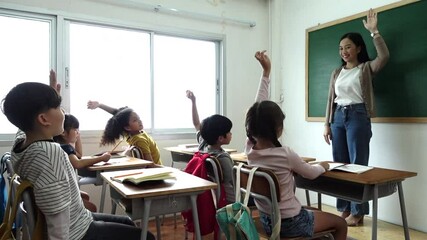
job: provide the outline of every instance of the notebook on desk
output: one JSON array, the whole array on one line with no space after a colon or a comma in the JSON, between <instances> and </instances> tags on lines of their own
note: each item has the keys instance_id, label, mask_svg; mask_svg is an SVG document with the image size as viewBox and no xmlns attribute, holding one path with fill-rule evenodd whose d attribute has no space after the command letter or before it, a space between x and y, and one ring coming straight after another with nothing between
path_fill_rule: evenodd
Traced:
<instances>
[{"instance_id":1,"label":"notebook on desk","mask_svg":"<svg viewBox=\"0 0 427 240\"><path fill-rule=\"evenodd\" d=\"M370 170L374 168L375 167L355 164L348 164L333 162L334 163L329 163L329 171L336 170L359 174Z\"/></svg>"},{"instance_id":2,"label":"notebook on desk","mask_svg":"<svg viewBox=\"0 0 427 240\"><path fill-rule=\"evenodd\" d=\"M147 169L140 171L127 174L120 175L111 177L111 181L112 180L122 183L131 183L137 185L138 185L145 182L153 181L157 181L169 179L174 179L175 177L172 171L171 170L158 168L158 169L153 170L151 169Z\"/></svg>"}]
</instances>

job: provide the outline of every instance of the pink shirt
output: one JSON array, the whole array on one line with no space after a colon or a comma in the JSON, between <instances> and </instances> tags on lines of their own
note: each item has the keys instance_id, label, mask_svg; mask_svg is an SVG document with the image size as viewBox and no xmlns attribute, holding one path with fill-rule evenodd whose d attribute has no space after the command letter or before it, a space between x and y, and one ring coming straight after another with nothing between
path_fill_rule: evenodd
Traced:
<instances>
[{"instance_id":1,"label":"pink shirt","mask_svg":"<svg viewBox=\"0 0 427 240\"><path fill-rule=\"evenodd\" d=\"M269 148L260 150L256 150L252 149L253 145L248 139L245 147L245 151L248 157L248 165L266 168L272 170L276 175L279 182L281 194L281 199L279 205L281 214L281 218L288 218L293 217L299 214L301 208L301 204L296 197L294 193L294 188L295 184L293 174L296 173L305 178L313 179L325 172L324 168L319 165L311 165L305 162L290 148L286 146ZM260 102L269 99L268 89L270 81L269 78L262 77L256 98L256 102ZM257 206L262 212L267 213L271 212L267 204L261 202L257 202Z\"/></svg>"},{"instance_id":2,"label":"pink shirt","mask_svg":"<svg viewBox=\"0 0 427 240\"><path fill-rule=\"evenodd\" d=\"M301 208L301 204L296 197L294 193L294 186L295 186L293 174L296 173L305 178L313 179L325 172L324 168L319 165L311 165L305 162L290 148L286 146L257 150L252 149L249 142L248 147L249 150L247 154L248 158L248 164L251 166L256 166L272 170L276 175L279 181L281 194L279 206L281 214L281 218L288 218L293 217L299 214ZM262 202L257 202L258 208L265 213L271 212L267 204L263 204Z\"/></svg>"}]
</instances>

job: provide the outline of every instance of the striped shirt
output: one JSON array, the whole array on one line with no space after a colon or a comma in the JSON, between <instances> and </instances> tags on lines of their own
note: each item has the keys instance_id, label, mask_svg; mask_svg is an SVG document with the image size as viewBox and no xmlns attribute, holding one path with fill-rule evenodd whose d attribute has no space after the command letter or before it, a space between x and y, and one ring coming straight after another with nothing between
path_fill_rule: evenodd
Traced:
<instances>
[{"instance_id":1,"label":"striped shirt","mask_svg":"<svg viewBox=\"0 0 427 240\"><path fill-rule=\"evenodd\" d=\"M62 149L59 144L49 140L36 141L28 146L24 149L19 149L25 138L25 133L18 131L11 156L11 162L16 173L23 179L29 180L33 185L36 204L47 218L51 215L57 214L69 208L70 213L69 226L69 236L65 239L82 239L93 220L92 215L84 206L77 183L75 171L70 162L67 155Z\"/></svg>"}]
</instances>

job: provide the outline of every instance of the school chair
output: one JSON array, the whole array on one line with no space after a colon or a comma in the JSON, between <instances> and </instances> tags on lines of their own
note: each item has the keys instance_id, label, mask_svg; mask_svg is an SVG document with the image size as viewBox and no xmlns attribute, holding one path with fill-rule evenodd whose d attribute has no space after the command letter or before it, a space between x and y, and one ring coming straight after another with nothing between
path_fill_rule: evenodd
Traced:
<instances>
[{"instance_id":1,"label":"school chair","mask_svg":"<svg viewBox=\"0 0 427 240\"><path fill-rule=\"evenodd\" d=\"M24 240L29 239L27 240L33 239L37 234L37 238L44 236L45 226L45 222L43 214L39 211L37 209L33 192L32 191L32 187L27 187L22 193L22 200L19 204L19 208L22 215L22 239ZM12 183L12 188L16 190L20 186L21 182L20 178L16 177Z\"/></svg>"},{"instance_id":2,"label":"school chair","mask_svg":"<svg viewBox=\"0 0 427 240\"><path fill-rule=\"evenodd\" d=\"M5 165L6 171L7 184L9 188L12 188L12 198L14 198L16 190L17 189L13 187L13 183L11 181L12 177L15 173L14 169L13 168L11 160L10 161L11 156L9 152L5 152L7 153L4 153L1 160L3 165ZM21 227L22 223L22 214L19 208L18 207L17 213L14 224L16 230L17 230ZM20 233L21 232L17 231L17 237L20 237Z\"/></svg>"},{"instance_id":3,"label":"school chair","mask_svg":"<svg viewBox=\"0 0 427 240\"><path fill-rule=\"evenodd\" d=\"M206 161L207 174L210 181L215 182L217 185L216 191L212 190L211 189L215 205L215 208L218 209L218 203L219 203L222 196L221 195L221 186L223 179L223 172L220 164L218 159L213 157L214 158L208 157ZM219 228L217 238L219 240L221 239L221 231ZM187 233L186 231L186 235L187 237Z\"/></svg>"},{"instance_id":4,"label":"school chair","mask_svg":"<svg viewBox=\"0 0 427 240\"><path fill-rule=\"evenodd\" d=\"M218 159L214 157L209 157L205 159L205 164L207 175L208 180L213 182L217 184L217 188L211 190L213 200L215 207L215 209L218 209L218 204L220 203L220 199L224 196L221 195L221 186L223 179L223 172L220 164ZM217 239L220 240L221 238L221 232L219 228L218 229ZM189 232L185 231L185 239L188 239L188 233ZM174 217L175 225L176 227L176 217L174 213Z\"/></svg>"},{"instance_id":5,"label":"school chair","mask_svg":"<svg viewBox=\"0 0 427 240\"><path fill-rule=\"evenodd\" d=\"M256 200L261 201L266 203L270 206L271 212L266 214L269 214L272 220L272 229L278 222L279 226L281 220L279 207L280 197L280 189L278 180L276 176L273 171L263 168L258 168L254 175L251 189L249 194ZM247 165L243 165L240 170L240 190L242 194L242 198L246 194L246 190L250 169L251 171L252 167ZM316 232L313 236L308 238L302 237L282 238L278 237L278 239L295 240L303 240L314 239L323 237L327 237L330 239L334 239L332 234L335 230L333 229L320 232ZM258 216L254 220L257 230L260 236L269 240L269 236L265 232ZM233 166L233 177L236 178L238 166Z\"/></svg>"}]
</instances>

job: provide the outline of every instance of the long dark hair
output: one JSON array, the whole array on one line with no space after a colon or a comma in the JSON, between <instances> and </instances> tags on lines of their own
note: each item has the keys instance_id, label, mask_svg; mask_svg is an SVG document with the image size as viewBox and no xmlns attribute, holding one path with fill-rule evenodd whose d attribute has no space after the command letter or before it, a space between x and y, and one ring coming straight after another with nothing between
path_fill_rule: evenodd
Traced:
<instances>
[{"instance_id":1,"label":"long dark hair","mask_svg":"<svg viewBox=\"0 0 427 240\"><path fill-rule=\"evenodd\" d=\"M363 38L360 33L354 32L350 32L345 34L341 37L340 42L344 39L347 38L351 40L356 46L356 47L360 47L360 52L359 52L357 57L359 63L363 63L369 61L370 61L365 42L364 42ZM342 59L341 58L342 64L342 66L346 65L346 62Z\"/></svg>"},{"instance_id":2,"label":"long dark hair","mask_svg":"<svg viewBox=\"0 0 427 240\"><path fill-rule=\"evenodd\" d=\"M282 146L278 140L277 133L279 129L283 129L283 122L285 118L285 115L279 106L275 102L269 101L255 102L248 111L246 115L245 125L246 129L246 135L253 144L257 144L255 138L261 138L269 140L277 147L281 147Z\"/></svg>"},{"instance_id":3,"label":"long dark hair","mask_svg":"<svg viewBox=\"0 0 427 240\"><path fill-rule=\"evenodd\" d=\"M127 132L125 129L129 124L129 120L132 112L133 112L133 109L129 108L125 108L120 110L113 116L113 117L109 119L106 125L100 144L101 146L109 144L114 144L116 140L117 140Z\"/></svg>"}]
</instances>

